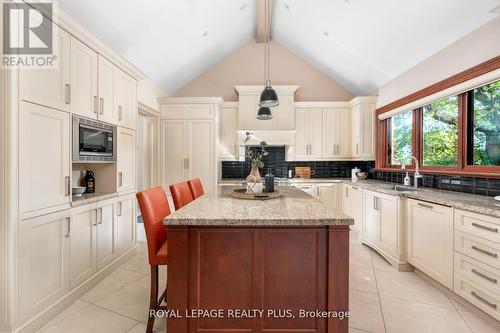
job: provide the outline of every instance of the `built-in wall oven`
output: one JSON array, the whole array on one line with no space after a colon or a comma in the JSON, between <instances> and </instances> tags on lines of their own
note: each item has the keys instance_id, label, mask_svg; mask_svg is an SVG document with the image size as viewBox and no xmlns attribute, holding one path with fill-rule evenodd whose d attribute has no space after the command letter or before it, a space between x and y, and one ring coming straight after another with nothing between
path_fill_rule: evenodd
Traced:
<instances>
[{"instance_id":1,"label":"built-in wall oven","mask_svg":"<svg viewBox=\"0 0 500 333\"><path fill-rule=\"evenodd\" d=\"M116 126L98 121L75 116L73 116L73 162L92 163L112 163L116 162Z\"/></svg>"}]
</instances>

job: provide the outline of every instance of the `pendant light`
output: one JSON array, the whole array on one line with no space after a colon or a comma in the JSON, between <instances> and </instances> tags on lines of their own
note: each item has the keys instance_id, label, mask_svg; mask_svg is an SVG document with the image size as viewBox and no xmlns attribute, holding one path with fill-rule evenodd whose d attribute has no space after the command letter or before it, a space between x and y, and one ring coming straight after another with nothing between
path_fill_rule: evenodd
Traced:
<instances>
[{"instance_id":1,"label":"pendant light","mask_svg":"<svg viewBox=\"0 0 500 333\"><path fill-rule=\"evenodd\" d=\"M267 41L265 47L265 71L266 85L264 89L261 94L259 103L260 109L258 110L257 119L263 120L267 120L272 119L272 115L270 107L275 107L279 105L278 97L276 91L272 88L271 83L269 78L270 56L270 36L268 36ZM269 27L268 31L270 32L271 20L271 8L268 7L267 14L268 12L268 21ZM269 6L269 1L266 1L266 5Z\"/></svg>"}]
</instances>

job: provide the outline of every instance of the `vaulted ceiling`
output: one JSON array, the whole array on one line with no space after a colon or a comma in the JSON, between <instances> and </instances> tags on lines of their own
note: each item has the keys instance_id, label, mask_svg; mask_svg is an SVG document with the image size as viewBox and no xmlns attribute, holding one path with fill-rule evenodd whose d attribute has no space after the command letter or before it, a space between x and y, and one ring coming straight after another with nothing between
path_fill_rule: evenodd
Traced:
<instances>
[{"instance_id":1,"label":"vaulted ceiling","mask_svg":"<svg viewBox=\"0 0 500 333\"><path fill-rule=\"evenodd\" d=\"M500 5L500 0L281 0L274 0L271 37L356 94L360 95L372 93L380 86L477 28L498 16L492 10ZM256 33L256 5L255 0L92 0L58 0L78 21L144 72L167 93L173 93L253 38Z\"/></svg>"}]
</instances>

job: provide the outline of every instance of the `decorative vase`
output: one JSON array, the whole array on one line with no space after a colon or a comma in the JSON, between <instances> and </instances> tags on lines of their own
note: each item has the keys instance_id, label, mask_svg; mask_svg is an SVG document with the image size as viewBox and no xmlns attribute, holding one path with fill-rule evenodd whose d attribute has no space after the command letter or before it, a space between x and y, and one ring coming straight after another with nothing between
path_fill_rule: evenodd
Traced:
<instances>
[{"instance_id":1,"label":"decorative vase","mask_svg":"<svg viewBox=\"0 0 500 333\"><path fill-rule=\"evenodd\" d=\"M259 170L260 169L256 166L252 166L250 174L246 179L247 183L252 182L261 183L262 181ZM255 177L255 180L252 178ZM252 176L254 177L249 177Z\"/></svg>"}]
</instances>

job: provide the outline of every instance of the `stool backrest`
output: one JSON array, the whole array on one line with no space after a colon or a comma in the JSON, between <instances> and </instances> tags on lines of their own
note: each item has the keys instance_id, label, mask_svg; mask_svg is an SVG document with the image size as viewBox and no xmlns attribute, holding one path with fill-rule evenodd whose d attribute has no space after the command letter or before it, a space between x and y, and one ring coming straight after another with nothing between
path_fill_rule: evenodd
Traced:
<instances>
[{"instance_id":1,"label":"stool backrest","mask_svg":"<svg viewBox=\"0 0 500 333\"><path fill-rule=\"evenodd\" d=\"M193 201L193 197L190 190L189 186L187 182L179 182L181 183L174 184L169 186L172 197L174 204L175 209L177 210L188 204Z\"/></svg>"}]
</instances>

